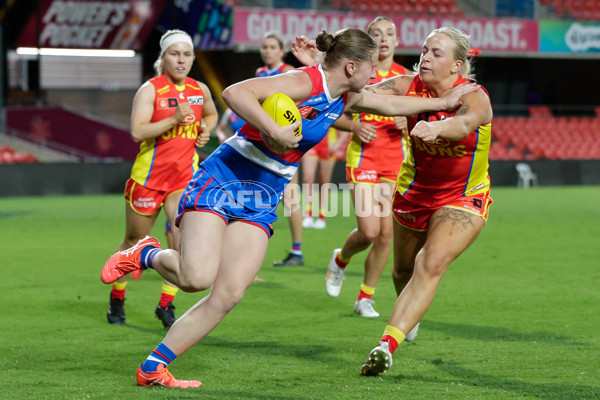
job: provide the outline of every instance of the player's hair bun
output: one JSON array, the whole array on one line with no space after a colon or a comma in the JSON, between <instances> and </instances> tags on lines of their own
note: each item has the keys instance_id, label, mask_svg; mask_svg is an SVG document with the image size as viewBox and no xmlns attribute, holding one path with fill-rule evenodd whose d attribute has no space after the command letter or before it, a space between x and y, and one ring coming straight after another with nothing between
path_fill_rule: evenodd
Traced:
<instances>
[{"instance_id":1,"label":"player's hair bun","mask_svg":"<svg viewBox=\"0 0 600 400\"><path fill-rule=\"evenodd\" d=\"M327 52L335 43L335 39L333 35L324 30L323 29L316 38L315 41L318 50L322 52Z\"/></svg>"}]
</instances>

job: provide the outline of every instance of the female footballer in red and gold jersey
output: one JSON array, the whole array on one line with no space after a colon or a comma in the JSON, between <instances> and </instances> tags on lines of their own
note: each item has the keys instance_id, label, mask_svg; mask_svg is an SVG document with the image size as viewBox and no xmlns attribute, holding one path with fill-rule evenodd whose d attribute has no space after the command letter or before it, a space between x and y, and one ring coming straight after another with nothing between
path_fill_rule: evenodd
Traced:
<instances>
[{"instance_id":1,"label":"female footballer in red and gold jersey","mask_svg":"<svg viewBox=\"0 0 600 400\"><path fill-rule=\"evenodd\" d=\"M203 146L208 142L210 132L215 126L218 118L216 109L208 87L204 84L188 77L194 61L193 39L186 33L179 30L166 31L160 41L160 55L155 63L156 77L149 80L140 87L134 98L131 120L131 137L136 142L140 142L140 149L125 188L126 210L126 235L116 250L127 249L149 234L162 207L172 228L173 242L178 245L178 228L174 225L180 197L198 167L198 156L195 148ZM126 276L113 283L107 317L110 324L125 324L124 299L127 282ZM178 288L165 281L162 288L160 300L155 310L155 314L167 329L175 322L173 300Z\"/></svg>"},{"instance_id":2,"label":"female footballer in red and gold jersey","mask_svg":"<svg viewBox=\"0 0 600 400\"><path fill-rule=\"evenodd\" d=\"M488 158L491 136L492 107L487 91L483 87L461 97L462 105L454 112L440 112L422 113L409 118L411 147L401 167L394 198L393 210L395 219L393 248L394 252L393 277L399 295L379 344L373 349L362 367L361 375L380 375L392 366L392 354L410 331L417 325L431 305L442 277L452 262L474 242L486 223L491 202L488 169ZM393 87L376 86L369 89L381 93L395 93L424 98L439 97L457 85L472 78L470 56L476 54L469 49L469 36L454 28L443 27L432 31L423 45L416 77L403 77L395 80ZM407 285L399 287L398 277L404 274L413 274Z\"/></svg>"},{"instance_id":3,"label":"female footballer in red and gold jersey","mask_svg":"<svg viewBox=\"0 0 600 400\"><path fill-rule=\"evenodd\" d=\"M398 173L408 147L407 140L402 137L406 132L406 118L381 116L369 113L354 114L354 120L360 124L354 124L352 137L347 150L346 163L346 171L347 181L353 185L352 194L358 227L348 235L342 247L333 251L328 268L326 279L326 290L330 296L335 297L339 295L344 277L346 267L354 255L367 249L369 253L364 264L364 278L354 305L354 313L369 318L380 316L373 306L373 296L377 285L389 258L393 232L393 219L391 211L392 197ZM376 76L368 83L372 85L413 72L394 62L394 51L398 44L396 25L388 17L376 17L369 25L367 32L376 41L379 51Z\"/></svg>"}]
</instances>

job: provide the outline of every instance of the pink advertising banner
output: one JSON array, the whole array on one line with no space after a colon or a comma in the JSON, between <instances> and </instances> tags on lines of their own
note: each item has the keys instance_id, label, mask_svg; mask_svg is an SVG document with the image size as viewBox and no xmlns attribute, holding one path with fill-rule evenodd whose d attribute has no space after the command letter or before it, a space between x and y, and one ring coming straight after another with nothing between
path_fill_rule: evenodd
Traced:
<instances>
[{"instance_id":1,"label":"pink advertising banner","mask_svg":"<svg viewBox=\"0 0 600 400\"><path fill-rule=\"evenodd\" d=\"M471 35L471 46L485 51L502 52L539 52L539 35L538 24L535 20L507 19L438 18L434 17L391 17L398 29L399 43L398 50L420 49L427 36L433 29L443 26L452 26L458 28ZM332 33L343 28L355 28L366 30L368 23L376 16L370 15L328 12L281 10L265 10L236 7L234 11L233 35L235 45L259 45L264 33L274 30L280 33L286 43L291 43L297 34L313 38L323 29Z\"/></svg>"},{"instance_id":2,"label":"pink advertising banner","mask_svg":"<svg viewBox=\"0 0 600 400\"><path fill-rule=\"evenodd\" d=\"M37 13L33 13L22 32L17 43L17 47L85 48L90 49L131 49L137 51L141 50L146 38L154 27L166 4L165 0L134 0L130 1L116 0L97 1L83 0L41 0L39 12L39 27Z\"/></svg>"}]
</instances>

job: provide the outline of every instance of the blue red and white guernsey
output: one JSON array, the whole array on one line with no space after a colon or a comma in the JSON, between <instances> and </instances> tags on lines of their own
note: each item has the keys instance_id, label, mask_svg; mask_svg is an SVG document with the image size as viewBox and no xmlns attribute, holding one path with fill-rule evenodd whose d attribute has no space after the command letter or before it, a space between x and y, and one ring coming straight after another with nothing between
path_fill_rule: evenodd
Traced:
<instances>
[{"instance_id":1,"label":"blue red and white guernsey","mask_svg":"<svg viewBox=\"0 0 600 400\"><path fill-rule=\"evenodd\" d=\"M491 138L491 121L479 126L463 140L453 142L443 138L436 139L435 143L426 143L418 138L411 137L412 145L402 165L397 182L397 191L407 200L425 207L439 207L459 197L476 195L488 192L490 188L490 180L488 172L489 165L488 160ZM431 112L416 115L408 118L408 125L409 131L420 121L438 121L454 116L456 112ZM424 97L431 97L420 78L416 76L408 90L407 96ZM464 78L459 77L454 86L468 81Z\"/></svg>"},{"instance_id":2,"label":"blue red and white guernsey","mask_svg":"<svg viewBox=\"0 0 600 400\"><path fill-rule=\"evenodd\" d=\"M222 144L203 162L182 197L183 211L180 206L180 213L189 208L189 202L194 196L194 191L198 191L197 182L205 169L227 194L231 200L248 209L256 211L264 211L265 207L274 210L280 202L285 187L295 174L301 157L311 148L321 141L334 121L340 117L346 107L347 101L347 93L335 99L330 96L321 65L299 68L310 76L313 86L311 94L297 105L302 117L302 139L297 147L282 155L274 153L267 148L263 142L259 131L249 124L245 124L237 133Z\"/></svg>"},{"instance_id":3,"label":"blue red and white guernsey","mask_svg":"<svg viewBox=\"0 0 600 400\"><path fill-rule=\"evenodd\" d=\"M284 73L284 69L288 68L292 68L294 67L286 63L280 62L276 67L272 69L268 69L267 66L260 67L256 72L256 77L267 77L277 75Z\"/></svg>"},{"instance_id":4,"label":"blue red and white guernsey","mask_svg":"<svg viewBox=\"0 0 600 400\"><path fill-rule=\"evenodd\" d=\"M238 115L233 112L231 112L229 116L229 122L231 130L234 132L240 129L245 123L245 121L238 116Z\"/></svg>"},{"instance_id":5,"label":"blue red and white guernsey","mask_svg":"<svg viewBox=\"0 0 600 400\"><path fill-rule=\"evenodd\" d=\"M195 142L198 135L198 127L200 126L204 99L204 94L198 82L188 77L184 85L178 86L170 83L163 74L148 81L155 87L154 111L150 122L157 122L175 114L178 104L182 102L188 102L195 113L187 116L184 121L155 138L144 140L140 145L140 150L132 167L131 178L137 183L151 189L169 192L184 188L197 170L199 158L196 152Z\"/></svg>"}]
</instances>

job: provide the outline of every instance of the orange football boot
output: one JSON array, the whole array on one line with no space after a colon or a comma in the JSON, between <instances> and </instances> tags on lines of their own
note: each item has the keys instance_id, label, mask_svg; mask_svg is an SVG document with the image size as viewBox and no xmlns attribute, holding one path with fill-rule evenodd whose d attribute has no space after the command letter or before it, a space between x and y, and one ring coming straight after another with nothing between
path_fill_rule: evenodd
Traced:
<instances>
[{"instance_id":1,"label":"orange football boot","mask_svg":"<svg viewBox=\"0 0 600 400\"><path fill-rule=\"evenodd\" d=\"M199 381L193 380L179 380L173 377L164 364L159 364L156 372L148 373L143 372L140 365L137 371L136 377L138 386L164 386L166 387L195 388L199 387L203 384Z\"/></svg>"},{"instance_id":2,"label":"orange football boot","mask_svg":"<svg viewBox=\"0 0 600 400\"><path fill-rule=\"evenodd\" d=\"M133 280L137 280L141 279L141 278L143 271L144 270L134 270L133 272L132 270L131 276Z\"/></svg>"},{"instance_id":3,"label":"orange football boot","mask_svg":"<svg viewBox=\"0 0 600 400\"><path fill-rule=\"evenodd\" d=\"M101 276L102 281L107 284L115 282L118 279L130 272L143 269L141 262L141 251L145 248L149 246L160 248L160 242L155 238L147 236L137 242L137 244L130 248L116 253L109 258L102 269Z\"/></svg>"}]
</instances>

